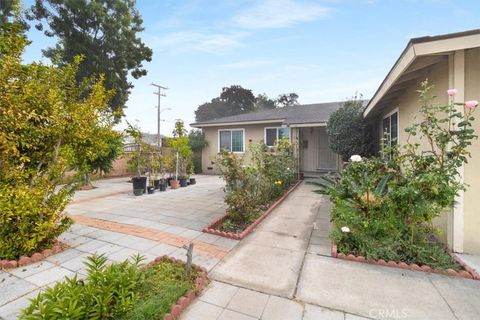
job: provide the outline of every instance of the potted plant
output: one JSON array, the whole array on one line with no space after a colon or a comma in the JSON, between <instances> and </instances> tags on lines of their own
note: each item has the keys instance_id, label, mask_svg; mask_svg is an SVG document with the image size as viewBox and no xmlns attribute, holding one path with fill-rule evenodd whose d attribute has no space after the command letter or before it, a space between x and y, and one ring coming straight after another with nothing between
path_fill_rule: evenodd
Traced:
<instances>
[{"instance_id":1,"label":"potted plant","mask_svg":"<svg viewBox=\"0 0 480 320\"><path fill-rule=\"evenodd\" d=\"M178 180L181 187L187 187L187 166L193 154L189 144L189 139L182 120L177 120L175 124L175 128L173 132L173 138L168 140L172 153L176 156L175 167L175 180L171 180L171 187L173 184L178 185L173 181Z\"/></svg>"},{"instance_id":2,"label":"potted plant","mask_svg":"<svg viewBox=\"0 0 480 320\"><path fill-rule=\"evenodd\" d=\"M129 169L137 174L137 175L131 178L133 187L133 191L134 195L138 196L143 194L147 192L147 177L141 173L145 171L147 160L145 154L145 150L147 146L143 141L143 136L139 128L134 126L127 122L129 127L126 129L126 133L133 138L133 142L134 146L130 155L130 159L128 160L127 165Z\"/></svg>"},{"instance_id":3,"label":"potted plant","mask_svg":"<svg viewBox=\"0 0 480 320\"><path fill-rule=\"evenodd\" d=\"M193 161L190 161L188 166L189 178L189 185L195 185L196 183L196 179L191 177L195 174L193 173L195 173Z\"/></svg>"}]
</instances>

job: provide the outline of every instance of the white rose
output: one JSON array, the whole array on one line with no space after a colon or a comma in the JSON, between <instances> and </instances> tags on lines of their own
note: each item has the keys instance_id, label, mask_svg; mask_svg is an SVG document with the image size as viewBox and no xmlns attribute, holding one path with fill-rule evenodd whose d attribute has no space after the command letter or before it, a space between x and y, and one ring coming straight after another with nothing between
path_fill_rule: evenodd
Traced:
<instances>
[{"instance_id":1,"label":"white rose","mask_svg":"<svg viewBox=\"0 0 480 320\"><path fill-rule=\"evenodd\" d=\"M343 226L341 229L341 231L345 233L349 233L350 232L350 228L346 226Z\"/></svg>"},{"instance_id":2,"label":"white rose","mask_svg":"<svg viewBox=\"0 0 480 320\"><path fill-rule=\"evenodd\" d=\"M354 162L358 162L362 161L362 157L359 155L353 155L350 157L350 161Z\"/></svg>"}]
</instances>

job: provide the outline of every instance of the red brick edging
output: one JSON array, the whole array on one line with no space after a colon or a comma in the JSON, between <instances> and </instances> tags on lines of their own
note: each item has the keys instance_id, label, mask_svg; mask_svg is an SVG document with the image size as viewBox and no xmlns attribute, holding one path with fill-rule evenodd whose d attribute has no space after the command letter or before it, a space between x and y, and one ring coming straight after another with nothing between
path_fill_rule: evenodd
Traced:
<instances>
[{"instance_id":1,"label":"red brick edging","mask_svg":"<svg viewBox=\"0 0 480 320\"><path fill-rule=\"evenodd\" d=\"M420 266L416 264L408 264L404 262L386 261L382 259L374 260L368 260L362 256L356 256L352 254L345 255L344 253L338 253L336 244L333 243L331 253L332 257L347 260L377 265L400 268L406 270L426 272L461 277L469 279L480 280L480 274L476 272L471 268L469 267L454 254L453 253L449 253L456 262L461 265L464 270L458 271L451 269L444 270L439 268L433 268L427 265Z\"/></svg>"},{"instance_id":2,"label":"red brick edging","mask_svg":"<svg viewBox=\"0 0 480 320\"><path fill-rule=\"evenodd\" d=\"M0 269L10 269L31 264L42 260L47 257L60 252L66 248L67 246L56 240L54 244L51 249L44 249L43 251L34 253L30 256L22 256L17 260L0 260Z\"/></svg>"},{"instance_id":3,"label":"red brick edging","mask_svg":"<svg viewBox=\"0 0 480 320\"><path fill-rule=\"evenodd\" d=\"M195 281L195 289L190 289L186 294L179 298L176 302L172 304L170 308L170 312L165 315L163 319L166 320L173 320L178 319L180 315L193 301L201 292L206 282L207 273L205 268L192 264L192 269L196 269L200 271ZM146 265L146 267L152 266L157 264L162 261L167 260L184 264L186 263L181 260L171 257L165 255L165 256L158 257L153 261Z\"/></svg>"},{"instance_id":4,"label":"red brick edging","mask_svg":"<svg viewBox=\"0 0 480 320\"><path fill-rule=\"evenodd\" d=\"M220 231L222 230L215 229L216 225L222 222L226 219L228 215L226 214L215 220L202 229L202 232L208 233L236 240L240 240L244 238L254 230L256 226L266 218L278 205L284 201L287 196L299 186L302 182L302 180L299 180L292 186L277 200L259 217L250 225L246 229L239 233Z\"/></svg>"}]
</instances>

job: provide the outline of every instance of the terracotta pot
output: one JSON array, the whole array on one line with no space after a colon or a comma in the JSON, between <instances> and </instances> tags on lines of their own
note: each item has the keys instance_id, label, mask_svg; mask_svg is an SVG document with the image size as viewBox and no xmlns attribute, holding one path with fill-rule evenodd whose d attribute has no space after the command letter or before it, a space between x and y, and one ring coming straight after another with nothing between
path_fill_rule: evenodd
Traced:
<instances>
[{"instance_id":1,"label":"terracotta pot","mask_svg":"<svg viewBox=\"0 0 480 320\"><path fill-rule=\"evenodd\" d=\"M173 178L170 182L170 185L172 189L178 189L180 185L180 181L179 180L175 180Z\"/></svg>"}]
</instances>

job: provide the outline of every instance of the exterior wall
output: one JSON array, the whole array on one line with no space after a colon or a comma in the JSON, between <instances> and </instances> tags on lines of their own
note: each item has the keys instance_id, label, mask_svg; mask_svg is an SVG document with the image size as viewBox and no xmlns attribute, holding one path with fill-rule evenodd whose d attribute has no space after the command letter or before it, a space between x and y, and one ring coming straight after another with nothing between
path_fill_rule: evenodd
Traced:
<instances>
[{"instance_id":1,"label":"exterior wall","mask_svg":"<svg viewBox=\"0 0 480 320\"><path fill-rule=\"evenodd\" d=\"M245 153L248 157L248 145L251 143L258 143L264 140L264 127L280 127L282 123L269 123L267 124L261 124L238 126L205 127L202 129L209 144L202 150L202 169L204 174L218 174L219 172L214 164L214 160L218 152L218 130L225 129L245 129L245 135L244 140L245 148Z\"/></svg>"},{"instance_id":2,"label":"exterior wall","mask_svg":"<svg viewBox=\"0 0 480 320\"><path fill-rule=\"evenodd\" d=\"M468 187L464 195L464 252L475 254L480 254L480 201L478 196L480 193L480 170L478 169L480 165L480 140L476 139L470 149L472 158L464 167L464 180ZM465 101L472 100L480 100L480 48L465 50ZM474 127L477 135L480 135L480 116L477 109L475 116Z\"/></svg>"}]
</instances>

